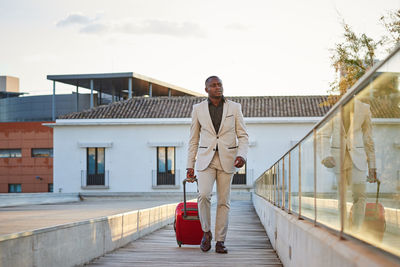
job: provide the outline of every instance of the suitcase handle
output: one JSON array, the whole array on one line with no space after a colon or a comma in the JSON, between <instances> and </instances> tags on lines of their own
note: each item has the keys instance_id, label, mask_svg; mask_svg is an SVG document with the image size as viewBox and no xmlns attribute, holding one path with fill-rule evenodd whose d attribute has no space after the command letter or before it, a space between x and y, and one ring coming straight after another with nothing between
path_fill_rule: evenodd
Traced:
<instances>
[{"instance_id":1,"label":"suitcase handle","mask_svg":"<svg viewBox=\"0 0 400 267\"><path fill-rule=\"evenodd\" d=\"M189 179L184 179L183 181L183 185L184 201L184 217L188 216L187 215L186 200L186 183L188 180ZM198 181L195 177L193 180L197 183L198 186Z\"/></svg>"},{"instance_id":2,"label":"suitcase handle","mask_svg":"<svg viewBox=\"0 0 400 267\"><path fill-rule=\"evenodd\" d=\"M381 181L379 179L375 179L377 180L377 189L376 200L376 204L378 204L379 197L380 185Z\"/></svg>"}]
</instances>

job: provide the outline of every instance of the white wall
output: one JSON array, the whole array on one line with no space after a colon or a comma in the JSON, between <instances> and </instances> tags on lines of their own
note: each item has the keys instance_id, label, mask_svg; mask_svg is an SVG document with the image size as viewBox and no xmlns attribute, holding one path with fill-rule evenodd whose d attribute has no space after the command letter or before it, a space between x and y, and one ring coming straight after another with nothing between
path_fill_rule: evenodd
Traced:
<instances>
[{"instance_id":1,"label":"white wall","mask_svg":"<svg viewBox=\"0 0 400 267\"><path fill-rule=\"evenodd\" d=\"M179 185L185 175L187 151L187 143L189 135L190 119L158 119L128 120L57 120L54 129L54 192L78 192L89 191L81 188L81 171L86 169L86 149L78 144L112 143L111 147L105 148L105 169L109 171L109 189L89 190L93 192L149 192L162 190L152 188L152 170L156 170L157 159L156 154L156 144L164 145L179 144L176 148L176 164L175 168L178 172ZM247 167L248 173L247 185L252 185L253 181L291 147L291 142L300 140L312 127L316 119L295 119L292 123L288 118L281 120L263 118L259 119L246 119L251 145L249 150ZM181 188L173 189L163 189L163 191L181 191ZM191 184L187 191L195 191L195 186Z\"/></svg>"}]
</instances>

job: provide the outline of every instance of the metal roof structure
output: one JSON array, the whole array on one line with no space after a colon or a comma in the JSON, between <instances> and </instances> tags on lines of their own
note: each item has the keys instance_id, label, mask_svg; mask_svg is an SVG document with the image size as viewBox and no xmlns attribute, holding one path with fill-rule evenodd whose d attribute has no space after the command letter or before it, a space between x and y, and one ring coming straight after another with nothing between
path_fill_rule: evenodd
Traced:
<instances>
[{"instance_id":1,"label":"metal roof structure","mask_svg":"<svg viewBox=\"0 0 400 267\"><path fill-rule=\"evenodd\" d=\"M6 92L0 91L0 99L3 98L17 97L21 95L27 94L28 93L18 92Z\"/></svg>"},{"instance_id":2,"label":"metal roof structure","mask_svg":"<svg viewBox=\"0 0 400 267\"><path fill-rule=\"evenodd\" d=\"M111 95L116 95L124 97L129 97L129 90L132 89L132 96L142 96L146 95L153 96L203 96L202 94L177 86L142 75L132 72L125 72L123 73L111 73L89 74L78 74L56 75L47 75L47 79L52 81L59 82L83 88L92 89L91 82L93 80L93 90Z\"/></svg>"},{"instance_id":3,"label":"metal roof structure","mask_svg":"<svg viewBox=\"0 0 400 267\"><path fill-rule=\"evenodd\" d=\"M101 104L102 94L107 94L112 96L112 103L116 97L119 99L130 99L134 96L148 96L152 97L157 96L204 96L202 94L177 86L135 73L131 72L125 72L123 73L109 73L87 74L75 74L53 75L47 75L47 79L53 81L53 95L52 118L54 121L56 117L55 112L56 108L55 105L56 83L57 82L76 86L76 92L78 96L79 87L89 89L91 90L90 97L90 108L95 107L94 98L94 91L99 92L99 99ZM77 97L77 107L79 105Z\"/></svg>"}]
</instances>

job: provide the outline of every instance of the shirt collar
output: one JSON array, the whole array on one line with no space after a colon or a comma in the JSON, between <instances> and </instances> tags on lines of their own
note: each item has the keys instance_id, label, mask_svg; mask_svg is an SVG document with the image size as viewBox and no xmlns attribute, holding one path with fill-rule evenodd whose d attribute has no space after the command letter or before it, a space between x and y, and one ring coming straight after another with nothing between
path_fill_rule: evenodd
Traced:
<instances>
[{"instance_id":1,"label":"shirt collar","mask_svg":"<svg viewBox=\"0 0 400 267\"><path fill-rule=\"evenodd\" d=\"M225 97L223 96L222 96L220 104L221 103L225 103L226 101ZM209 99L211 98L206 99L208 100L208 104L212 104L211 100Z\"/></svg>"}]
</instances>

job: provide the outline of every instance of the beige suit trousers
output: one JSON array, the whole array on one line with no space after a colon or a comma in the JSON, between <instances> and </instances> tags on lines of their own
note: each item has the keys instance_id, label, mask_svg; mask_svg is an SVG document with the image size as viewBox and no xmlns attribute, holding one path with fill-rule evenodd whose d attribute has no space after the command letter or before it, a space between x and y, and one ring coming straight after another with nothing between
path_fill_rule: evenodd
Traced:
<instances>
[{"instance_id":1,"label":"beige suit trousers","mask_svg":"<svg viewBox=\"0 0 400 267\"><path fill-rule=\"evenodd\" d=\"M345 196L344 203L341 203L342 208L345 212L345 218L349 220L345 222L352 230L356 232L360 230L365 218L366 198L366 171L362 171L358 169L352 161L348 151L346 151L345 156L343 169L344 173L343 190L345 192ZM347 189L350 185L353 199L353 211L352 218L348 218L347 207ZM340 173L337 173L337 176L340 180ZM352 222L350 226L349 224L350 220Z\"/></svg>"},{"instance_id":2,"label":"beige suit trousers","mask_svg":"<svg viewBox=\"0 0 400 267\"><path fill-rule=\"evenodd\" d=\"M217 185L217 206L215 228L215 241L225 241L228 227L230 204L230 196L231 184L233 173L226 173L223 169L221 165L218 152L217 151L209 165L205 170L197 172L199 194L198 195L199 216L201 222L202 230L206 232L210 231L211 225L211 195L215 180Z\"/></svg>"}]
</instances>

